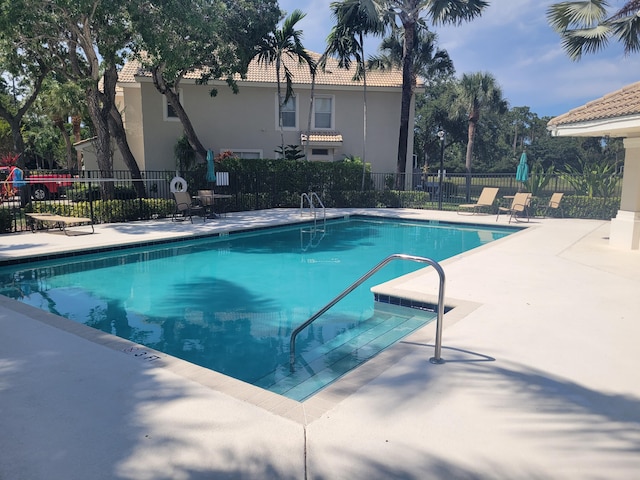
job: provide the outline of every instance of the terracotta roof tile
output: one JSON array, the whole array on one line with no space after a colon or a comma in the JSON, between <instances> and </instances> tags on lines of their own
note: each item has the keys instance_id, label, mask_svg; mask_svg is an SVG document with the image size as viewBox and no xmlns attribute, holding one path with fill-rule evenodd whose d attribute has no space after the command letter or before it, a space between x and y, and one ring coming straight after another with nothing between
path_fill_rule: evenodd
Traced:
<instances>
[{"instance_id":1,"label":"terracotta roof tile","mask_svg":"<svg viewBox=\"0 0 640 480\"><path fill-rule=\"evenodd\" d=\"M309 133L309 143L342 143L343 139L342 135L338 132L332 131L321 132L317 131L313 131ZM301 142L305 143L307 139L307 135L303 133L301 136Z\"/></svg>"},{"instance_id":2,"label":"terracotta roof tile","mask_svg":"<svg viewBox=\"0 0 640 480\"><path fill-rule=\"evenodd\" d=\"M580 107L575 108L564 114L556 117L548 122L548 126L557 126L569 124L630 116L640 114L640 82L636 82L588 103Z\"/></svg>"},{"instance_id":3,"label":"terracotta roof tile","mask_svg":"<svg viewBox=\"0 0 640 480\"><path fill-rule=\"evenodd\" d=\"M319 70L316 76L316 85L363 86L363 80L353 81L354 62L350 70L339 68L337 60L329 57L325 71ZM367 84L371 87L393 87L400 88L402 84L402 72L396 69L385 71L367 71ZM246 78L241 80L238 76L238 81L249 83L276 83L276 74L274 65L265 66L254 60L249 66ZM145 72L138 61L132 60L125 64L119 73L119 82L124 83L134 83L136 76L150 76L150 72ZM292 71L294 84L311 84L311 75L307 66L286 58L287 66ZM194 80L200 77L202 70L196 70L185 75L186 79ZM321 55L313 52L309 52L316 61ZM423 86L419 81L418 87Z\"/></svg>"}]
</instances>

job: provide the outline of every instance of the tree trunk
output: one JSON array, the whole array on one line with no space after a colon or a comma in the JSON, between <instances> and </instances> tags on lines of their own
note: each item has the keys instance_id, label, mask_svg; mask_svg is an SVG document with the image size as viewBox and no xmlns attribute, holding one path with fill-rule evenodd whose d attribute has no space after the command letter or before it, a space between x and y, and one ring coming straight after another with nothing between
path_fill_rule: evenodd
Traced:
<instances>
[{"instance_id":1,"label":"tree trunk","mask_svg":"<svg viewBox=\"0 0 640 480\"><path fill-rule=\"evenodd\" d=\"M56 116L53 121L54 125L60 132L63 138L65 144L66 156L66 168L71 169L75 160L74 155L74 151L70 136L66 128L64 121L62 117Z\"/></svg>"},{"instance_id":2,"label":"tree trunk","mask_svg":"<svg viewBox=\"0 0 640 480\"><path fill-rule=\"evenodd\" d=\"M109 115L110 109L105 109L102 100L102 95L95 84L88 88L87 95L87 106L95 129L96 137L94 144L96 148L96 157L100 174L100 178L113 178L113 166L111 142L109 127ZM103 195L102 199L112 199L114 196L114 185L110 182L101 182L100 186Z\"/></svg>"},{"instance_id":3,"label":"tree trunk","mask_svg":"<svg viewBox=\"0 0 640 480\"><path fill-rule=\"evenodd\" d=\"M476 129L479 118L479 109L474 106L468 120L468 140L465 159L466 177L466 201L470 202L471 181L472 161L474 142Z\"/></svg>"},{"instance_id":4,"label":"tree trunk","mask_svg":"<svg viewBox=\"0 0 640 480\"><path fill-rule=\"evenodd\" d=\"M206 162L207 151L201 143L187 114L179 100L178 87L177 83L173 88L169 87L162 76L163 65L155 66L151 71L154 85L160 94L165 95L167 102L171 106L181 122L184 130L184 133L189 143L196 153L201 162Z\"/></svg>"},{"instance_id":5,"label":"tree trunk","mask_svg":"<svg viewBox=\"0 0 640 480\"><path fill-rule=\"evenodd\" d=\"M23 137L21 131L21 118L16 118L14 115L9 118L4 117L11 129L13 144L14 151L19 154L16 165L23 170L25 169L26 158L24 154L25 150L25 146Z\"/></svg>"},{"instance_id":6,"label":"tree trunk","mask_svg":"<svg viewBox=\"0 0 640 480\"><path fill-rule=\"evenodd\" d=\"M281 65L281 61L279 56L276 61L277 92L278 110L278 120L281 139L281 154L283 159L285 159L284 133L282 121L282 111L283 103L281 95L280 71Z\"/></svg>"},{"instance_id":7,"label":"tree trunk","mask_svg":"<svg viewBox=\"0 0 640 480\"><path fill-rule=\"evenodd\" d=\"M78 115L72 117L72 126L74 141L76 144L82 140L81 133L81 129L82 117ZM82 153L78 150L76 153L77 168L78 172L82 171Z\"/></svg>"},{"instance_id":8,"label":"tree trunk","mask_svg":"<svg viewBox=\"0 0 640 480\"><path fill-rule=\"evenodd\" d=\"M120 113L117 108L115 101L115 90L118 74L115 64L110 64L104 72L104 110L107 115L108 127L110 134L114 138L125 163L131 174L135 191L138 197L142 198L146 196L145 188L139 167L129 147L126 136L125 130ZM107 107L110 110L106 111Z\"/></svg>"},{"instance_id":9,"label":"tree trunk","mask_svg":"<svg viewBox=\"0 0 640 480\"><path fill-rule=\"evenodd\" d=\"M367 82L366 71L364 48L364 41L362 32L360 32L360 38L361 54L363 78L363 145L362 162L363 164L361 186L361 191L365 191L366 162L367 133Z\"/></svg>"},{"instance_id":10,"label":"tree trunk","mask_svg":"<svg viewBox=\"0 0 640 480\"><path fill-rule=\"evenodd\" d=\"M403 23L404 31L403 55L402 64L403 64L402 81L400 127L399 135L396 177L396 189L403 190L405 182L408 145L410 106L412 95L413 63L413 58L411 52L413 51L415 38L415 23L408 21Z\"/></svg>"},{"instance_id":11,"label":"tree trunk","mask_svg":"<svg viewBox=\"0 0 640 480\"><path fill-rule=\"evenodd\" d=\"M134 156L129 147L125 130L120 113L113 104L109 121L111 130L116 143L126 165L130 172L136 194L138 198L142 198L146 197L146 190L139 167Z\"/></svg>"},{"instance_id":12,"label":"tree trunk","mask_svg":"<svg viewBox=\"0 0 640 480\"><path fill-rule=\"evenodd\" d=\"M310 98L307 127L306 132L306 141L304 146L304 150L305 160L309 160L308 154L309 148L309 143L311 128L312 117L314 104L315 88L316 76L316 72L312 73L312 78Z\"/></svg>"}]
</instances>

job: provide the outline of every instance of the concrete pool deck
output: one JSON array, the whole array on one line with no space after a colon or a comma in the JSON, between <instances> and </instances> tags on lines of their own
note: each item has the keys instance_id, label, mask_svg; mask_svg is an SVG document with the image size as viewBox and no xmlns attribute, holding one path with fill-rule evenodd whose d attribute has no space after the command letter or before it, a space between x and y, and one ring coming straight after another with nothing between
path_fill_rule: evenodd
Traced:
<instances>
[{"instance_id":1,"label":"concrete pool deck","mask_svg":"<svg viewBox=\"0 0 640 480\"><path fill-rule=\"evenodd\" d=\"M460 305L445 316L442 356L447 363L435 366L427 361L433 354L433 324L423 328L305 402L296 402L163 355L156 359L143 348L0 296L0 480L124 479L355 479L424 478L637 479L640 461L640 252L616 250L608 245L609 221L536 218L521 232L442 262L447 277L446 303ZM96 226L96 234L69 237L56 233L0 235L0 261L126 243L136 243L300 220L298 209L232 213L227 218L200 223L157 221ZM330 210L331 215L366 213L434 220L496 224L495 216L462 216L449 212L392 209L360 210ZM436 295L438 277L431 268L394 283L393 287L417 295ZM497 224L506 225L506 215Z\"/></svg>"}]
</instances>

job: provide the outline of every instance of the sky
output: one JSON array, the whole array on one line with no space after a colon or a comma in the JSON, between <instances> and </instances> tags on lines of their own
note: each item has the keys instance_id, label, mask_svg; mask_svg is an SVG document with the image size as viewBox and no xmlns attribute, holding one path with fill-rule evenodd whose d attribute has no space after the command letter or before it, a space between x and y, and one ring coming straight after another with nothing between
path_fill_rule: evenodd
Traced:
<instances>
[{"instance_id":1,"label":"sky","mask_svg":"<svg viewBox=\"0 0 640 480\"><path fill-rule=\"evenodd\" d=\"M637 73L640 69L640 53L625 55L622 45L614 41L601 53L584 55L580 61L571 61L561 47L561 39L549 26L546 17L547 8L560 0L489 0L489 6L481 17L459 26L430 27L438 36L438 46L448 52L454 63L457 78L465 73L488 72L495 77L511 107L527 106L540 117L560 115L639 80ZM332 27L332 20L329 5L334 0L279 0L280 9L290 14L296 7L307 15L298 25L303 32L303 45L316 53L324 50L326 38ZM375 54L379 41L371 38L366 44L370 51L366 55ZM610 4L615 8L621 6L622 1L612 0Z\"/></svg>"}]
</instances>

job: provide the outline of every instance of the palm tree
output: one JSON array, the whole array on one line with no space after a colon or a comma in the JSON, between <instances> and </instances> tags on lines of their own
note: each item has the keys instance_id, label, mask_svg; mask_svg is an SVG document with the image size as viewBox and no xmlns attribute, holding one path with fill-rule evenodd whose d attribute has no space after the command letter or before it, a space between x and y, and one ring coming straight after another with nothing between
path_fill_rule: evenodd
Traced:
<instances>
[{"instance_id":1,"label":"palm tree","mask_svg":"<svg viewBox=\"0 0 640 480\"><path fill-rule=\"evenodd\" d=\"M437 35L420 26L416 31L413 54L413 74L411 84L411 94L414 93L418 77L424 78L427 82L445 79L455 73L453 63L446 50L437 49ZM381 54L370 58L368 62L369 69L376 69L383 70L401 67L403 54L403 36L401 32L397 32L385 38L379 48Z\"/></svg>"},{"instance_id":2,"label":"palm tree","mask_svg":"<svg viewBox=\"0 0 640 480\"><path fill-rule=\"evenodd\" d=\"M442 79L452 76L455 70L448 53L444 50L437 49L437 35L423 27L419 27L416 32L413 54L413 74L411 84L411 96L413 96L417 83L417 78L421 77L429 83L434 83ZM385 38L379 48L381 54L370 58L368 62L369 68L383 70L394 68L402 68L403 48L404 43L401 32L395 32L390 36ZM396 179L396 188L402 188L403 177L398 175Z\"/></svg>"},{"instance_id":3,"label":"palm tree","mask_svg":"<svg viewBox=\"0 0 640 480\"><path fill-rule=\"evenodd\" d=\"M561 35L563 47L571 59L579 60L584 53L594 53L605 47L611 37L622 43L626 54L640 51L640 0L632 0L625 2L622 8L611 15L607 15L608 2L604 0L584 0L582 1L565 1L551 5L547 11L547 17L551 26Z\"/></svg>"},{"instance_id":4,"label":"palm tree","mask_svg":"<svg viewBox=\"0 0 640 480\"><path fill-rule=\"evenodd\" d=\"M484 0L360 0L370 15L378 15L381 19L393 15L400 23L400 27L403 33L403 54L402 63L403 77L401 107L400 126L398 145L397 174L403 178L406 171L406 160L408 148L408 141L410 109L412 94L412 84L414 65L413 55L406 54L406 52L413 52L416 36L416 32L420 25L425 23L424 15L435 25L447 24L451 23L456 24L471 20L479 16L490 3Z\"/></svg>"},{"instance_id":5,"label":"palm tree","mask_svg":"<svg viewBox=\"0 0 640 480\"><path fill-rule=\"evenodd\" d=\"M315 63L302 44L302 31L295 28L297 23L305 17L304 13L296 9L285 19L280 29L277 28L262 38L257 48L255 56L259 64L270 66L275 64L278 102L278 117L281 140L281 152L285 152L282 112L283 107L293 95L293 74L286 62L286 59L296 60L299 64L307 64L313 76L315 68ZM285 95L282 97L281 76L282 69L284 74L285 84Z\"/></svg>"},{"instance_id":6,"label":"palm tree","mask_svg":"<svg viewBox=\"0 0 640 480\"><path fill-rule=\"evenodd\" d=\"M367 11L363 8L360 1L343 0L342 2L333 2L331 6L332 14L336 22L327 39L327 46L321 61L323 68L327 56L336 55L339 67L347 69L351 68L351 59L356 60L356 70L354 76L354 80L362 79L363 83L363 147L362 156L363 170L361 187L364 191L366 168L367 120L367 84L364 47L364 36L369 34L380 35L384 32L385 26L383 21L377 16L367 15Z\"/></svg>"},{"instance_id":7,"label":"palm tree","mask_svg":"<svg viewBox=\"0 0 640 480\"><path fill-rule=\"evenodd\" d=\"M468 127L468 139L466 152L465 163L467 178L467 187L466 192L467 202L470 198L471 171L475 134L482 110L500 113L505 113L508 108L506 100L504 100L501 89L492 75L488 73L474 73L472 74L464 74L460 80L458 97L453 110L459 115L463 113L467 115Z\"/></svg>"}]
</instances>

